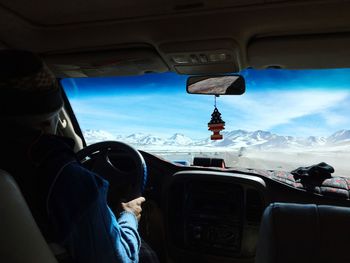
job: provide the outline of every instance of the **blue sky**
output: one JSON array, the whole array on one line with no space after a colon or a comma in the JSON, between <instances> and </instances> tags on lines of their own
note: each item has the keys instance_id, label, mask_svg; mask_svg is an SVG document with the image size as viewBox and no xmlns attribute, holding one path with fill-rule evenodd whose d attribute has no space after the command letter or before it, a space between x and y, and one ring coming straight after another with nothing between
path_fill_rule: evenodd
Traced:
<instances>
[{"instance_id":1,"label":"blue sky","mask_svg":"<svg viewBox=\"0 0 350 263\"><path fill-rule=\"evenodd\" d=\"M166 137L178 132L193 138L204 138L210 136L207 126L214 106L214 97L206 95L192 95L186 93L186 76L177 75L173 73L164 73L129 77L97 78L64 79L62 82L82 129L104 130L116 134L126 135L141 132ZM337 69L332 70L246 70L241 72L246 80L246 93L241 96L222 96L217 99L217 105L225 122L227 131L242 129L250 131L259 130L264 130L284 135L301 136L328 136L341 129L350 129L350 69Z\"/></svg>"}]
</instances>

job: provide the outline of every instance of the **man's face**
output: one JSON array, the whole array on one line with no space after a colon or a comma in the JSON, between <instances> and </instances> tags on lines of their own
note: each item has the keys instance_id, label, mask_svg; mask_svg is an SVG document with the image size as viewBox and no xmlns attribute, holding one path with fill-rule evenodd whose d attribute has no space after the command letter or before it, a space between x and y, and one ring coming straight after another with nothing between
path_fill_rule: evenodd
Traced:
<instances>
[{"instance_id":1,"label":"man's face","mask_svg":"<svg viewBox=\"0 0 350 263\"><path fill-rule=\"evenodd\" d=\"M42 131L46 134L56 134L57 132L57 128L59 119L59 115L57 114L56 113L53 117L48 120L42 123Z\"/></svg>"},{"instance_id":2,"label":"man's face","mask_svg":"<svg viewBox=\"0 0 350 263\"><path fill-rule=\"evenodd\" d=\"M44 134L51 134L55 135L57 133L57 129L59 118L59 112L57 112L57 113L47 119L42 121L43 120L33 123L32 127L35 129L41 130Z\"/></svg>"}]
</instances>

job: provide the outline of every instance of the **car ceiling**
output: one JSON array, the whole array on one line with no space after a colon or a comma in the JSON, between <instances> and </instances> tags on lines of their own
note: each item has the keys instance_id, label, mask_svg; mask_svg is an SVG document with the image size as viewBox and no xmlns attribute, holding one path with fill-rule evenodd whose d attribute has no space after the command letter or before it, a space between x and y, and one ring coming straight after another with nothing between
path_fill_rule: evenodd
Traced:
<instances>
[{"instance_id":1,"label":"car ceiling","mask_svg":"<svg viewBox=\"0 0 350 263\"><path fill-rule=\"evenodd\" d=\"M98 60L99 54L104 53L104 57L109 57L109 52L113 52L114 60L125 61L125 53L128 60L124 65L128 70L112 73L118 75L151 72L163 72L169 70L185 74L197 73L237 71L249 67L264 68L268 67L299 68L350 67L349 52L347 48L350 43L350 1L333 1L233 0L136 0L126 1L104 0L62 0L58 1L44 0L21 1L17 0L0 0L0 47L21 48L32 50L45 56L52 65L65 64L79 64L83 58L94 57ZM194 65L182 68L173 63L173 54L189 55L206 52L218 52L226 50L232 58L227 65L211 63L209 67ZM135 65L130 59L135 52L144 52L143 64L139 61ZM124 58L117 53L124 54Z\"/></svg>"}]
</instances>

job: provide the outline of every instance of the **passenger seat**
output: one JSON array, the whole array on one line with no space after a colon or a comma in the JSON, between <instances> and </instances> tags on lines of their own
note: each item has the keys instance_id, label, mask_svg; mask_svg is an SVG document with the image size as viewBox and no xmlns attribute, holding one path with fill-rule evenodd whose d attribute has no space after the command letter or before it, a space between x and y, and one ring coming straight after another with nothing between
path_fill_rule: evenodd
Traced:
<instances>
[{"instance_id":1,"label":"passenger seat","mask_svg":"<svg viewBox=\"0 0 350 263\"><path fill-rule=\"evenodd\" d=\"M332 262L337 263L350 263L350 208L309 204L273 203L267 207L264 213L261 226L256 256L255 263L328 263Z\"/></svg>"},{"instance_id":2,"label":"passenger seat","mask_svg":"<svg viewBox=\"0 0 350 263\"><path fill-rule=\"evenodd\" d=\"M49 247L43 237L15 181L7 172L0 170L0 262L17 263L57 263L57 262Z\"/></svg>"}]
</instances>

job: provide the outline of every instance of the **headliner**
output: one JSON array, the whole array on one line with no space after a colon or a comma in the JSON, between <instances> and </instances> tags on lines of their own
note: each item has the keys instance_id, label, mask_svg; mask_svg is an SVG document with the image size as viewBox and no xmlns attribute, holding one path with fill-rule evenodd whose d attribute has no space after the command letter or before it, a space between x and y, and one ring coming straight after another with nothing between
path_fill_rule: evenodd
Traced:
<instances>
[{"instance_id":1,"label":"headliner","mask_svg":"<svg viewBox=\"0 0 350 263\"><path fill-rule=\"evenodd\" d=\"M16 0L0 0L0 46L6 47L25 48L42 54L63 53L72 53L86 51L98 51L108 49L120 49L127 48L131 45L147 45L159 53L161 59L166 60L166 55L160 48L162 44L184 41L206 41L210 39L232 39L238 46L240 50L239 61L240 69L252 66L264 68L270 65L268 57L281 47L288 50L288 41L279 46L274 44L269 48L256 49L255 43L267 37L298 36L310 36L317 35L318 39L312 40L307 45L316 47L314 55L305 57L298 48L290 48L296 54L301 68L313 68L320 65L312 59L331 47L332 48L327 57L331 67L350 67L350 61L344 64L344 56L348 54L339 55L339 50L344 51L346 45L331 45L318 41L319 36L350 32L350 20L347 16L350 12L350 1L319 1L247 0L192 0L188 1L182 0L119 1L109 0L67 0L55 1L35 0L28 2ZM293 68L299 65L289 65L289 61L284 58L282 67ZM250 56L249 49L253 45L254 56ZM172 67L168 62L167 66L173 71ZM325 68L329 64L325 62Z\"/></svg>"}]
</instances>

